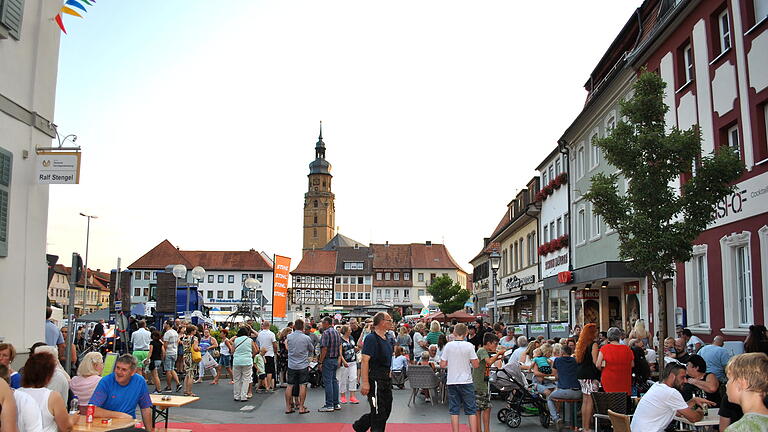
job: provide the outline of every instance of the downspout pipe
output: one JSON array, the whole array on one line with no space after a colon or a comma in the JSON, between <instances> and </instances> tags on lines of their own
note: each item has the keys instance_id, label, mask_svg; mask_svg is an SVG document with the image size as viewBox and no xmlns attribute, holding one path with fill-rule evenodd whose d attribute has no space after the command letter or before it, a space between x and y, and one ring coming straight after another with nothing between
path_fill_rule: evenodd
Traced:
<instances>
[{"instance_id":1,"label":"downspout pipe","mask_svg":"<svg viewBox=\"0 0 768 432\"><path fill-rule=\"evenodd\" d=\"M570 171L570 150L567 141L561 138L558 142L558 149L561 155L565 155L566 159L564 166L568 181L567 193L568 209L566 220L568 228L569 239L568 254L568 270L573 271L573 243L570 220L572 211L571 204L571 187L573 179L572 179ZM574 295L573 291L569 289L569 317L571 330L576 322L575 311L573 305L573 299Z\"/></svg>"},{"instance_id":2,"label":"downspout pipe","mask_svg":"<svg viewBox=\"0 0 768 432\"><path fill-rule=\"evenodd\" d=\"M528 212L530 208L536 205L533 203L529 203L525 210L525 215L529 217L534 219L536 222L537 239L540 239L539 233L539 229L540 221L538 216L532 215ZM544 300L544 293L542 292L542 317L543 321L546 318L545 309L546 302ZM537 259L537 281L541 281L541 266Z\"/></svg>"}]
</instances>

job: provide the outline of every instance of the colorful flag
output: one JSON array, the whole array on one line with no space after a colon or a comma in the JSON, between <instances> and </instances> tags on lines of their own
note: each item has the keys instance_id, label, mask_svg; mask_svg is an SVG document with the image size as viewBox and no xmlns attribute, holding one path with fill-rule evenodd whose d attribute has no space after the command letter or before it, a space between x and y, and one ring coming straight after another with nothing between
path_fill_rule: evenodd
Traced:
<instances>
[{"instance_id":1,"label":"colorful flag","mask_svg":"<svg viewBox=\"0 0 768 432\"><path fill-rule=\"evenodd\" d=\"M82 14L81 16L79 13L68 7L65 6L61 8L61 12L78 17L82 18Z\"/></svg>"}]
</instances>

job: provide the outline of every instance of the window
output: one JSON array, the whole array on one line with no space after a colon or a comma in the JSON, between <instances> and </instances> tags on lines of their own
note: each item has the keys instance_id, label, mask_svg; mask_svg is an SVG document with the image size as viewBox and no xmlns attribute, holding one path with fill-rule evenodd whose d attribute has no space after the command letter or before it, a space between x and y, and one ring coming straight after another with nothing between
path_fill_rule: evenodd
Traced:
<instances>
[{"instance_id":1,"label":"window","mask_svg":"<svg viewBox=\"0 0 768 432\"><path fill-rule=\"evenodd\" d=\"M317 229L315 228L313 228L313 237L315 237L316 239L317 235Z\"/></svg>"},{"instance_id":2,"label":"window","mask_svg":"<svg viewBox=\"0 0 768 432\"><path fill-rule=\"evenodd\" d=\"M340 292L336 292L335 295L336 300L342 300L342 293Z\"/></svg>"},{"instance_id":3,"label":"window","mask_svg":"<svg viewBox=\"0 0 768 432\"><path fill-rule=\"evenodd\" d=\"M408 280L410 280L410 273L406 273L408 272L404 273L403 274L403 279L407 281Z\"/></svg>"},{"instance_id":4,"label":"window","mask_svg":"<svg viewBox=\"0 0 768 432\"><path fill-rule=\"evenodd\" d=\"M344 269L347 270L363 270L363 262L345 262L344 265Z\"/></svg>"},{"instance_id":5,"label":"window","mask_svg":"<svg viewBox=\"0 0 768 432\"><path fill-rule=\"evenodd\" d=\"M342 283L341 282L341 278L342 277L338 276L335 278L335 282L338 284Z\"/></svg>"},{"instance_id":6,"label":"window","mask_svg":"<svg viewBox=\"0 0 768 432\"><path fill-rule=\"evenodd\" d=\"M371 298L371 293L367 292L366 291L364 298L365 296L365 300L370 300Z\"/></svg>"},{"instance_id":7,"label":"window","mask_svg":"<svg viewBox=\"0 0 768 432\"><path fill-rule=\"evenodd\" d=\"M584 176L586 170L585 167L585 155L584 146L582 146L577 150L576 163L576 170L577 178L580 178Z\"/></svg>"},{"instance_id":8,"label":"window","mask_svg":"<svg viewBox=\"0 0 768 432\"><path fill-rule=\"evenodd\" d=\"M424 273L418 273L418 281L420 282L424 282Z\"/></svg>"},{"instance_id":9,"label":"window","mask_svg":"<svg viewBox=\"0 0 768 432\"><path fill-rule=\"evenodd\" d=\"M694 257L694 264L695 268L693 276L694 278L695 291L697 299L696 309L698 321L704 324L708 323L708 285L707 272L706 255L698 255Z\"/></svg>"},{"instance_id":10,"label":"window","mask_svg":"<svg viewBox=\"0 0 768 432\"><path fill-rule=\"evenodd\" d=\"M357 283L361 285L364 283L364 278L362 276L358 276L357 279Z\"/></svg>"},{"instance_id":11,"label":"window","mask_svg":"<svg viewBox=\"0 0 768 432\"><path fill-rule=\"evenodd\" d=\"M548 183L548 172L545 167L542 172L542 185L547 185Z\"/></svg>"},{"instance_id":12,"label":"window","mask_svg":"<svg viewBox=\"0 0 768 432\"><path fill-rule=\"evenodd\" d=\"M387 301L388 300L391 298L391 290L389 289L385 289L384 292L384 297Z\"/></svg>"},{"instance_id":13,"label":"window","mask_svg":"<svg viewBox=\"0 0 768 432\"><path fill-rule=\"evenodd\" d=\"M563 235L562 226L562 218L557 218L556 223L556 237L558 238L562 236Z\"/></svg>"},{"instance_id":14,"label":"window","mask_svg":"<svg viewBox=\"0 0 768 432\"><path fill-rule=\"evenodd\" d=\"M554 180L555 176L554 167L553 165L550 165L548 169L548 170L550 181Z\"/></svg>"},{"instance_id":15,"label":"window","mask_svg":"<svg viewBox=\"0 0 768 432\"><path fill-rule=\"evenodd\" d=\"M601 151L599 146L597 145L598 135L599 134L595 133L590 137L591 159L591 163L590 168L593 169L600 163Z\"/></svg>"},{"instance_id":16,"label":"window","mask_svg":"<svg viewBox=\"0 0 768 432\"><path fill-rule=\"evenodd\" d=\"M348 300L349 298L349 293L345 292L343 293L342 294L342 299L344 300Z\"/></svg>"},{"instance_id":17,"label":"window","mask_svg":"<svg viewBox=\"0 0 768 432\"><path fill-rule=\"evenodd\" d=\"M214 275L210 275L210 273L207 277L208 284L209 283L214 283Z\"/></svg>"},{"instance_id":18,"label":"window","mask_svg":"<svg viewBox=\"0 0 768 432\"><path fill-rule=\"evenodd\" d=\"M592 239L598 238L601 234L601 219L599 215L595 211L593 206L591 216L591 229Z\"/></svg>"},{"instance_id":19,"label":"window","mask_svg":"<svg viewBox=\"0 0 768 432\"><path fill-rule=\"evenodd\" d=\"M518 245L516 241L511 247L512 251L511 251L513 258L513 267L514 271L516 271L520 268L520 264L518 260Z\"/></svg>"},{"instance_id":20,"label":"window","mask_svg":"<svg viewBox=\"0 0 768 432\"><path fill-rule=\"evenodd\" d=\"M135 271L134 274L134 280L141 280L142 278L142 272L140 271Z\"/></svg>"},{"instance_id":21,"label":"window","mask_svg":"<svg viewBox=\"0 0 768 432\"><path fill-rule=\"evenodd\" d=\"M233 275L228 275L228 283L234 283L235 281L235 276Z\"/></svg>"},{"instance_id":22,"label":"window","mask_svg":"<svg viewBox=\"0 0 768 432\"><path fill-rule=\"evenodd\" d=\"M549 309L550 321L568 321L569 317L569 300L570 290L563 290L555 289L553 290L549 290Z\"/></svg>"},{"instance_id":23,"label":"window","mask_svg":"<svg viewBox=\"0 0 768 432\"><path fill-rule=\"evenodd\" d=\"M506 248L502 251L501 270L501 274L507 274L508 270L508 256Z\"/></svg>"},{"instance_id":24,"label":"window","mask_svg":"<svg viewBox=\"0 0 768 432\"><path fill-rule=\"evenodd\" d=\"M348 276L344 276L343 279L343 284L349 284L349 278Z\"/></svg>"},{"instance_id":25,"label":"window","mask_svg":"<svg viewBox=\"0 0 768 432\"><path fill-rule=\"evenodd\" d=\"M406 299L410 299L410 294L409 289L404 289L403 292L403 298Z\"/></svg>"},{"instance_id":26,"label":"window","mask_svg":"<svg viewBox=\"0 0 768 432\"><path fill-rule=\"evenodd\" d=\"M364 280L365 282L365 284L370 285L371 283L371 276L365 276Z\"/></svg>"},{"instance_id":27,"label":"window","mask_svg":"<svg viewBox=\"0 0 768 432\"><path fill-rule=\"evenodd\" d=\"M264 278L263 274L258 274L257 273L256 278L259 282L263 282L263 278Z\"/></svg>"},{"instance_id":28,"label":"window","mask_svg":"<svg viewBox=\"0 0 768 432\"><path fill-rule=\"evenodd\" d=\"M721 237L720 242L721 250L723 290L725 327L722 333L729 334L746 334L746 329L749 325L754 324L753 293L751 274L750 230Z\"/></svg>"},{"instance_id":29,"label":"window","mask_svg":"<svg viewBox=\"0 0 768 432\"><path fill-rule=\"evenodd\" d=\"M736 286L738 294L739 304L739 326L744 327L753 324L752 303L751 268L749 251L746 246L740 246L735 249L735 266Z\"/></svg>"},{"instance_id":30,"label":"window","mask_svg":"<svg viewBox=\"0 0 768 432\"><path fill-rule=\"evenodd\" d=\"M212 299L213 297L214 299L214 292L213 290L209 290L208 289L206 298Z\"/></svg>"},{"instance_id":31,"label":"window","mask_svg":"<svg viewBox=\"0 0 768 432\"><path fill-rule=\"evenodd\" d=\"M313 223L316 224L318 223L318 217L315 215L313 218Z\"/></svg>"},{"instance_id":32,"label":"window","mask_svg":"<svg viewBox=\"0 0 768 432\"><path fill-rule=\"evenodd\" d=\"M543 239L544 243L547 243L549 240L549 229L548 225L545 225L543 228Z\"/></svg>"},{"instance_id":33,"label":"window","mask_svg":"<svg viewBox=\"0 0 768 432\"><path fill-rule=\"evenodd\" d=\"M8 30L8 34L18 41L20 38L20 29L23 17L24 4L23 0L8 0L4 2L0 2L0 24Z\"/></svg>"},{"instance_id":34,"label":"window","mask_svg":"<svg viewBox=\"0 0 768 432\"><path fill-rule=\"evenodd\" d=\"M224 275L218 275L217 278L217 282L220 283L224 283Z\"/></svg>"},{"instance_id":35,"label":"window","mask_svg":"<svg viewBox=\"0 0 768 432\"><path fill-rule=\"evenodd\" d=\"M728 128L726 132L726 137L728 146L732 148L735 153L741 158L740 145L738 128L737 124Z\"/></svg>"},{"instance_id":36,"label":"window","mask_svg":"<svg viewBox=\"0 0 768 432\"><path fill-rule=\"evenodd\" d=\"M313 207L316 208L318 207L318 202L319 201L315 200L313 202Z\"/></svg>"},{"instance_id":37,"label":"window","mask_svg":"<svg viewBox=\"0 0 768 432\"><path fill-rule=\"evenodd\" d=\"M692 47L690 42L687 42L678 52L679 63L680 87L682 87L686 84L694 80L695 76Z\"/></svg>"},{"instance_id":38,"label":"window","mask_svg":"<svg viewBox=\"0 0 768 432\"><path fill-rule=\"evenodd\" d=\"M387 272L386 272L384 276L385 276L385 280L389 281L391 278L391 273Z\"/></svg>"},{"instance_id":39,"label":"window","mask_svg":"<svg viewBox=\"0 0 768 432\"><path fill-rule=\"evenodd\" d=\"M216 298L219 299L223 299L223 290L219 290L218 289Z\"/></svg>"},{"instance_id":40,"label":"window","mask_svg":"<svg viewBox=\"0 0 768 432\"><path fill-rule=\"evenodd\" d=\"M152 280L157 280L157 271L153 271L155 272L152 272Z\"/></svg>"},{"instance_id":41,"label":"window","mask_svg":"<svg viewBox=\"0 0 768 432\"><path fill-rule=\"evenodd\" d=\"M400 293L399 289L394 289L394 299L399 300L399 293Z\"/></svg>"},{"instance_id":42,"label":"window","mask_svg":"<svg viewBox=\"0 0 768 432\"><path fill-rule=\"evenodd\" d=\"M561 161L559 157L555 160L555 165L554 163L555 168L555 170L554 168L556 174L560 174L562 172L561 165Z\"/></svg>"},{"instance_id":43,"label":"window","mask_svg":"<svg viewBox=\"0 0 768 432\"><path fill-rule=\"evenodd\" d=\"M718 21L719 35L719 41L720 53L724 52L731 48L731 36L729 18L727 7L719 15L717 21Z\"/></svg>"},{"instance_id":44,"label":"window","mask_svg":"<svg viewBox=\"0 0 768 432\"><path fill-rule=\"evenodd\" d=\"M555 221L551 221L549 225L550 239L553 240L556 238L557 238L555 228Z\"/></svg>"},{"instance_id":45,"label":"window","mask_svg":"<svg viewBox=\"0 0 768 432\"><path fill-rule=\"evenodd\" d=\"M148 297L149 295L149 288L143 288L143 295L144 297ZM88 293L90 294L89 296L92 300L94 297L94 293L92 292Z\"/></svg>"},{"instance_id":46,"label":"window","mask_svg":"<svg viewBox=\"0 0 768 432\"><path fill-rule=\"evenodd\" d=\"M137 297L141 296L141 289L139 288L134 288L134 296ZM80 296L76 296L77 299Z\"/></svg>"},{"instance_id":47,"label":"window","mask_svg":"<svg viewBox=\"0 0 768 432\"><path fill-rule=\"evenodd\" d=\"M151 272L149 271L144 271L143 274L143 279L146 280L150 280L151 276Z\"/></svg>"},{"instance_id":48,"label":"window","mask_svg":"<svg viewBox=\"0 0 768 432\"><path fill-rule=\"evenodd\" d=\"M615 127L615 117L611 116L607 121L606 124L606 135L610 135Z\"/></svg>"},{"instance_id":49,"label":"window","mask_svg":"<svg viewBox=\"0 0 768 432\"><path fill-rule=\"evenodd\" d=\"M584 243L586 239L586 223L585 210L586 209L582 208L578 210L577 217L577 224L576 228L577 232L577 243Z\"/></svg>"},{"instance_id":50,"label":"window","mask_svg":"<svg viewBox=\"0 0 768 432\"><path fill-rule=\"evenodd\" d=\"M393 278L395 281L399 281L400 279L400 273L396 272L394 273L393 274Z\"/></svg>"},{"instance_id":51,"label":"window","mask_svg":"<svg viewBox=\"0 0 768 432\"><path fill-rule=\"evenodd\" d=\"M376 280L381 281L382 279L382 274L381 272L377 272L376 275Z\"/></svg>"}]
</instances>

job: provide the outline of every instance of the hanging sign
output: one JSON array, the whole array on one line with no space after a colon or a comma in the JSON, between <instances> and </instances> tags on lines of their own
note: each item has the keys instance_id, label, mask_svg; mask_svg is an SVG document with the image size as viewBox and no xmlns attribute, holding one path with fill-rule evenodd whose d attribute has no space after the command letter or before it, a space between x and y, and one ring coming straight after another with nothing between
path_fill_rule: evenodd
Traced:
<instances>
[{"instance_id":1,"label":"hanging sign","mask_svg":"<svg viewBox=\"0 0 768 432\"><path fill-rule=\"evenodd\" d=\"M639 286L639 282L630 282L624 284L625 291L627 295L634 294L639 294L640 291Z\"/></svg>"},{"instance_id":2,"label":"hanging sign","mask_svg":"<svg viewBox=\"0 0 768 432\"><path fill-rule=\"evenodd\" d=\"M272 317L278 317L285 318L287 310L287 296L290 264L291 258L276 255L274 260L273 277L273 306Z\"/></svg>"},{"instance_id":3,"label":"hanging sign","mask_svg":"<svg viewBox=\"0 0 768 432\"><path fill-rule=\"evenodd\" d=\"M38 184L79 184L80 162L82 153L78 152L41 152L37 153L36 170L35 174Z\"/></svg>"},{"instance_id":4,"label":"hanging sign","mask_svg":"<svg viewBox=\"0 0 768 432\"><path fill-rule=\"evenodd\" d=\"M575 298L580 300L583 299L587 300L588 299L596 300L600 298L600 294L599 290L577 290L575 296Z\"/></svg>"}]
</instances>

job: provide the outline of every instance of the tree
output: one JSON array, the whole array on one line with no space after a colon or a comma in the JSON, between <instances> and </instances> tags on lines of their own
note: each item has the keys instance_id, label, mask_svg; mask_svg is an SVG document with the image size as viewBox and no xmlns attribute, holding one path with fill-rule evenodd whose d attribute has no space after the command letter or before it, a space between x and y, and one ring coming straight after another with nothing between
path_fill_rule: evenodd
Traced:
<instances>
[{"instance_id":1,"label":"tree","mask_svg":"<svg viewBox=\"0 0 768 432\"><path fill-rule=\"evenodd\" d=\"M627 121L620 121L611 134L593 142L602 150L606 161L618 169L628 181L626 194L620 194L617 186L618 174L595 174L591 180L591 186L585 198L591 202L595 213L618 233L620 258L628 261L627 265L634 270L646 275L658 291L659 335L660 342L666 337L666 301L663 282L674 275L674 262L687 262L692 257L692 243L713 219L714 206L732 191L731 183L738 179L744 170L743 163L731 148L723 145L712 154L701 156L701 136L698 127L683 131L674 127L666 134L664 118L669 108L663 102L665 83L657 74L643 71L634 85L634 96L629 100L621 103L621 114ZM681 173L686 174L679 194L670 184L676 184Z\"/></svg>"},{"instance_id":2,"label":"tree","mask_svg":"<svg viewBox=\"0 0 768 432\"><path fill-rule=\"evenodd\" d=\"M446 275L434 279L427 290L437 304L442 312L447 315L463 308L465 303L470 298L470 293Z\"/></svg>"}]
</instances>

